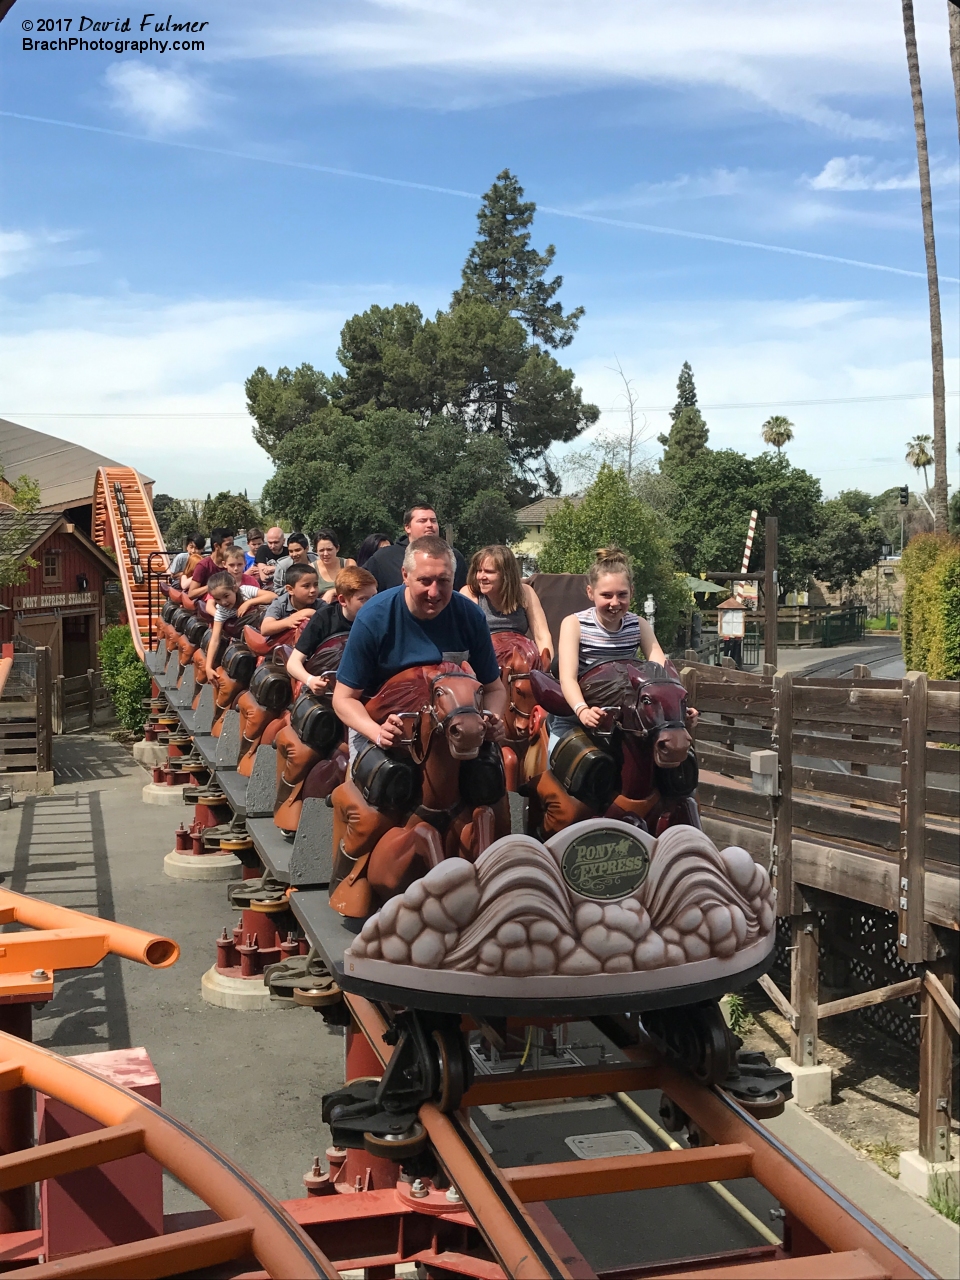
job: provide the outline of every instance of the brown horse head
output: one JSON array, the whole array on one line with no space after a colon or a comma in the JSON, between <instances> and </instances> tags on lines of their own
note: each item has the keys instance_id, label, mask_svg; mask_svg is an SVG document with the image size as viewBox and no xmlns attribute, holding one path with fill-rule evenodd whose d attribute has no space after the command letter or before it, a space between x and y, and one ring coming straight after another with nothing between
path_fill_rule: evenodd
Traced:
<instances>
[{"instance_id":1,"label":"brown horse head","mask_svg":"<svg viewBox=\"0 0 960 1280\"><path fill-rule=\"evenodd\" d=\"M588 670L579 681L584 697L591 705L604 707L610 714L610 732L616 726L624 733L652 747L653 763L660 768L675 768L685 762L692 743L686 724L686 692L671 663L666 668L655 662L619 661L598 664Z\"/></svg>"},{"instance_id":2,"label":"brown horse head","mask_svg":"<svg viewBox=\"0 0 960 1280\"><path fill-rule=\"evenodd\" d=\"M544 670L544 657L530 639L516 632L503 631L493 633L491 638L508 698L508 706L505 718L506 742L525 748L529 741L531 719L537 700L530 678L530 672Z\"/></svg>"},{"instance_id":3,"label":"brown horse head","mask_svg":"<svg viewBox=\"0 0 960 1280\"><path fill-rule=\"evenodd\" d=\"M455 663L444 662L402 670L392 676L368 702L366 708L373 719L381 724L392 713L417 721L416 727L406 742L415 760L422 763L435 736L444 740L451 758L457 760L476 759L485 734L485 723L482 710L482 688L477 678Z\"/></svg>"},{"instance_id":4,"label":"brown horse head","mask_svg":"<svg viewBox=\"0 0 960 1280\"><path fill-rule=\"evenodd\" d=\"M455 673L436 674L431 683L431 699L421 718L421 732L424 756L433 736L443 735L451 759L459 761L476 759L485 737L486 728L482 705L482 686L477 678L458 669Z\"/></svg>"}]
</instances>

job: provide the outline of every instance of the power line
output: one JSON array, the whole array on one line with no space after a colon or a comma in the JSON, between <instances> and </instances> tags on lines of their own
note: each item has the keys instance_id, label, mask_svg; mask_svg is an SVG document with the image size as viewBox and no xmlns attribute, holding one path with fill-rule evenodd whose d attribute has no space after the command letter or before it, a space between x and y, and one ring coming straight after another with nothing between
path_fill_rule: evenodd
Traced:
<instances>
[{"instance_id":1,"label":"power line","mask_svg":"<svg viewBox=\"0 0 960 1280\"><path fill-rule=\"evenodd\" d=\"M74 412L8 411L0 415L10 419L31 417L75 419L243 419L254 421L246 411L215 411L137 412L124 413L106 412ZM871 403L931 399L931 393L907 393L893 395L789 400L780 400L773 402L727 402L698 405L702 410L711 411L726 409L775 408L855 403ZM667 412L676 406L667 404L654 406L635 406L635 412ZM628 412L627 406L609 406L601 408L601 412ZM946 393L948 398L960 398L960 391Z\"/></svg>"},{"instance_id":2,"label":"power line","mask_svg":"<svg viewBox=\"0 0 960 1280\"><path fill-rule=\"evenodd\" d=\"M710 411L725 409L766 408L806 406L851 403L867 403L931 399L932 393L909 393L903 394L876 396L824 398L816 399L780 400L773 402L729 402L697 405L700 409ZM661 405L657 406L635 406L634 411L657 412L672 410L676 405ZM628 412L628 406L612 406L603 408L601 412ZM960 397L959 391L946 393L948 398Z\"/></svg>"}]
</instances>

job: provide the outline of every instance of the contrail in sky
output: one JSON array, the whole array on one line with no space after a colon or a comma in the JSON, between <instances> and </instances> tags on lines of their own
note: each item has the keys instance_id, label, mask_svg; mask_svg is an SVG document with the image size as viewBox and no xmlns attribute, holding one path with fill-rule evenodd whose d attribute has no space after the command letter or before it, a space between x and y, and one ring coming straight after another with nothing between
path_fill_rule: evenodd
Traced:
<instances>
[{"instance_id":1,"label":"contrail in sky","mask_svg":"<svg viewBox=\"0 0 960 1280\"><path fill-rule=\"evenodd\" d=\"M395 178L316 163L285 159L186 142L161 139L103 127L35 116L11 111L0 111L2 117L84 131L167 147L284 167L476 201L483 199L479 193L406 179ZM538 204L538 212L580 221L624 229L727 245L833 263L914 278L927 279L924 272L807 250L628 220L624 220ZM960 284L960 278L940 275L942 283Z\"/></svg>"}]
</instances>

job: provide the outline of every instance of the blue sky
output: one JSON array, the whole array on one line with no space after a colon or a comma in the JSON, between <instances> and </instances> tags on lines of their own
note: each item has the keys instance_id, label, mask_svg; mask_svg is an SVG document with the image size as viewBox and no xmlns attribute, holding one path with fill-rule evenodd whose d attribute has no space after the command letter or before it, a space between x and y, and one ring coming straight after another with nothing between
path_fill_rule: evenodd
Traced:
<instances>
[{"instance_id":1,"label":"blue sky","mask_svg":"<svg viewBox=\"0 0 960 1280\"><path fill-rule=\"evenodd\" d=\"M617 431L624 419L613 362L619 359L646 411L651 457L684 359L691 361L714 445L759 452L762 420L783 411L796 423L790 458L819 475L827 493L854 486L876 491L914 478L902 458L907 438L931 427L928 316L912 121L898 0L808 0L804 3L619 0L273 0L198 0L155 17L206 21L203 53L25 52L23 23L55 16L101 20L130 18L134 37L146 10L91 0L19 0L0 27L0 414L101 450L156 476L159 490L195 497L226 486L256 494L272 468L251 438L242 383L253 367L309 362L330 371L343 319L371 304L415 301L427 312L446 305L475 232L476 198L508 166L539 206L534 243L555 243L565 303L587 307L578 338L564 354L587 397L605 408L598 431ZM916 0L943 295L952 484L958 483L958 128L948 58L946 0ZM897 269L883 270L727 242L749 242Z\"/></svg>"}]
</instances>

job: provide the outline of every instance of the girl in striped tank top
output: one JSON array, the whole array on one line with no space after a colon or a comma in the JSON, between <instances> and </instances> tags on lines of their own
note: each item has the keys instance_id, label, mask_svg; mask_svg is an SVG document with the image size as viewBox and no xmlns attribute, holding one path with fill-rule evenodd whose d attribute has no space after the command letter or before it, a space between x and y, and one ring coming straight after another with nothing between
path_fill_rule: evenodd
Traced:
<instances>
[{"instance_id":1,"label":"girl in striped tank top","mask_svg":"<svg viewBox=\"0 0 960 1280\"><path fill-rule=\"evenodd\" d=\"M550 716L548 720L548 758L559 740L579 726L589 730L596 728L602 718L602 709L587 706L578 682L585 670L598 662L633 659L641 652L642 658L663 664L666 658L650 623L628 610L634 586L628 557L620 548L612 546L598 550L588 574L587 592L593 607L565 617L561 625L558 649L559 680L566 700L575 713L572 717Z\"/></svg>"}]
</instances>

